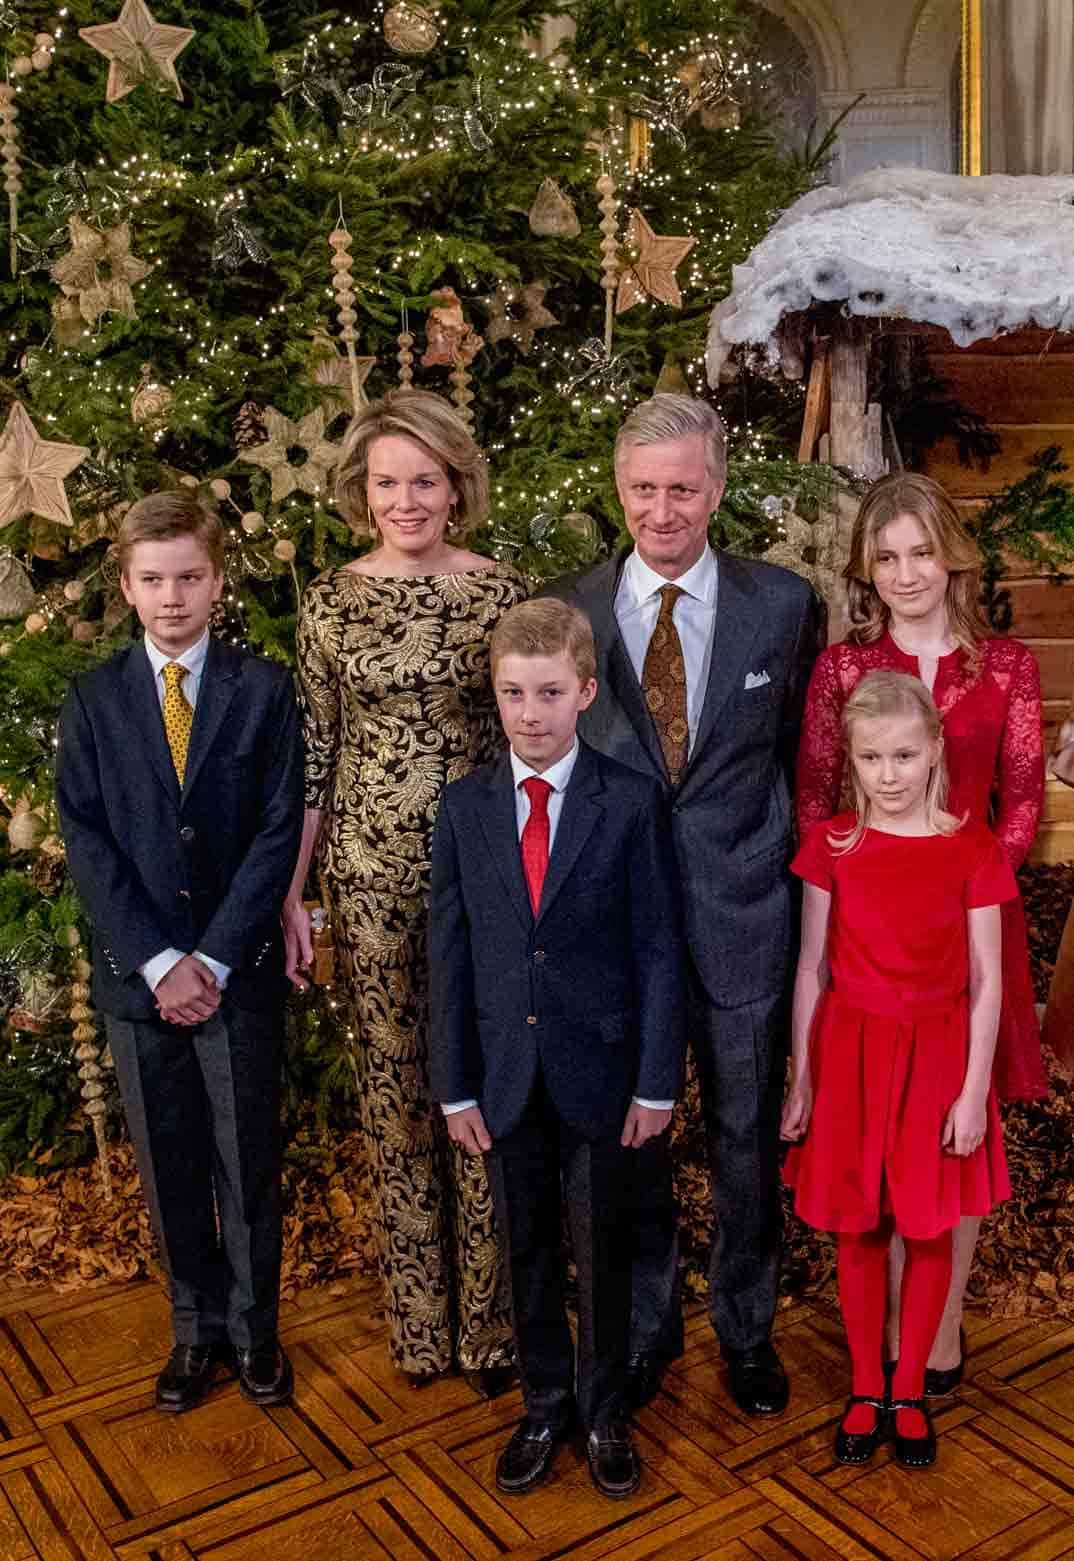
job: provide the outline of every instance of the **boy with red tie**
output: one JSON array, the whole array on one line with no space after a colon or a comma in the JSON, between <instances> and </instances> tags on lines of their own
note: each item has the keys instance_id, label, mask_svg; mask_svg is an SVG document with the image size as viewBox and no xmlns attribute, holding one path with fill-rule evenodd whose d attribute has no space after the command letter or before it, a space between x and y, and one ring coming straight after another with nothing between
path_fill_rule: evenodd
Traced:
<instances>
[{"instance_id":1,"label":"boy with red tie","mask_svg":"<svg viewBox=\"0 0 1074 1561\"><path fill-rule=\"evenodd\" d=\"M631 1151L667 1128L680 1083L684 1042L683 958L673 855L659 785L580 743L575 724L596 693L594 637L584 613L553 598L517 605L502 618L491 640L492 677L510 752L446 788L433 840L430 934L431 1080L453 1139L471 1153L488 1153L497 1217L510 1260L516 1341L526 1413L497 1462L497 1485L509 1494L528 1491L548 1473L558 1445L581 1418L592 1481L606 1496L628 1497L640 1481L625 1399L630 1316ZM566 1260L561 1248L561 1178L578 1275L578 1347L576 1364L563 1300Z\"/></svg>"}]
</instances>

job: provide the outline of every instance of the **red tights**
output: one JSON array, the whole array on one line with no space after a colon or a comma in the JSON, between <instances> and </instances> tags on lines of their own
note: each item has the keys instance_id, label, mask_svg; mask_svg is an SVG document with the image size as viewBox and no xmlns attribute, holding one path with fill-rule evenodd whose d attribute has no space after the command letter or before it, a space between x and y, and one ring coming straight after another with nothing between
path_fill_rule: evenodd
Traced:
<instances>
[{"instance_id":1,"label":"red tights","mask_svg":"<svg viewBox=\"0 0 1074 1561\"><path fill-rule=\"evenodd\" d=\"M888 1250L893 1230L890 1219L874 1230L858 1235L838 1235L838 1280L841 1305L852 1365L854 1394L883 1398L882 1348L887 1297ZM945 1232L929 1241L905 1239L905 1264L900 1297L900 1356L893 1380L892 1398L922 1397L926 1364L944 1310L952 1269L952 1233ZM875 1410L861 1404L853 1407L843 1425L849 1433L867 1433L875 1424ZM916 1411L898 1411L897 1428L901 1435L913 1437L925 1435L924 1418Z\"/></svg>"}]
</instances>

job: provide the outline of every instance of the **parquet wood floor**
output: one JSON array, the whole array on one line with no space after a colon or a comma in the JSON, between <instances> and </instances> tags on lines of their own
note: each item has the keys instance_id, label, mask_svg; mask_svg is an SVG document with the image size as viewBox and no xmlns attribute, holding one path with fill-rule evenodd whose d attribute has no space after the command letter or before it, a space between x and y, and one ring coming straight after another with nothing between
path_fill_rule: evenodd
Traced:
<instances>
[{"instance_id":1,"label":"parquet wood floor","mask_svg":"<svg viewBox=\"0 0 1074 1561\"><path fill-rule=\"evenodd\" d=\"M230 1382L188 1416L165 1418L152 1408L152 1383L170 1345L167 1306L159 1286L149 1283L65 1296L34 1294L0 1296L0 1561L374 1561L599 1561L827 1561L827 1557L865 1561L1045 1561L1074 1556L1074 1328L1055 1323L970 1320L971 1371L965 1388L939 1409L940 1457L936 1470L914 1476L897 1468L886 1451L865 1471L836 1466L829 1449L848 1383L840 1326L823 1310L799 1304L779 1316L780 1344L793 1379L792 1407L776 1421L752 1422L737 1412L726 1391L711 1330L700 1310L689 1318L687 1353L667 1376L665 1391L638 1419L637 1440L646 1464L642 1487L632 1500L616 1505L592 1492L580 1447L561 1451L553 1481L526 1498L501 1498L493 1487L494 1459L519 1411L518 1393L485 1405L456 1377L415 1392L388 1365L374 1289L362 1284L311 1293L285 1309L283 1334L298 1376L294 1406L264 1413L247 1405Z\"/></svg>"}]
</instances>

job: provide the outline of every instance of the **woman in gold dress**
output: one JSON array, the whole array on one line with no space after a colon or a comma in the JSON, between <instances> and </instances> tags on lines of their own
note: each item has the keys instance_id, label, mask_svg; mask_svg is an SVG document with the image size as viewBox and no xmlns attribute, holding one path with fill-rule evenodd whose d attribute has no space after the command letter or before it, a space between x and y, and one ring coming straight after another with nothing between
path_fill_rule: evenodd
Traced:
<instances>
[{"instance_id":1,"label":"woman in gold dress","mask_svg":"<svg viewBox=\"0 0 1074 1561\"><path fill-rule=\"evenodd\" d=\"M297 633L299 691L305 719L307 807L301 854L284 911L289 973L299 986L311 956L308 915L301 904L304 882L315 851L332 910L347 1000L353 1002L363 1124L370 1154L374 1210L393 1361L417 1383L458 1364L478 1391L490 1396L507 1384L511 1359L509 1299L483 1160L453 1151L428 1086L425 957L430 838L443 786L493 757L502 742L489 675L488 639L500 616L526 594L517 573L451 541L487 514L488 488L483 456L454 410L436 394L403 389L359 410L346 433L337 474L337 504L355 531L367 524L378 538L372 551L311 581L303 597Z\"/></svg>"}]
</instances>

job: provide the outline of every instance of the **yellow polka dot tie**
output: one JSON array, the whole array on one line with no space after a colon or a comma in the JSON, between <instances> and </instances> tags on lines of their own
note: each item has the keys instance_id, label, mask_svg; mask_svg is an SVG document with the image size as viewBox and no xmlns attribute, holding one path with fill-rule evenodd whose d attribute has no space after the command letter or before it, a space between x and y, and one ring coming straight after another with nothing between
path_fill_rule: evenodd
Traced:
<instances>
[{"instance_id":1,"label":"yellow polka dot tie","mask_svg":"<svg viewBox=\"0 0 1074 1561\"><path fill-rule=\"evenodd\" d=\"M165 664L162 670L165 688L163 707L163 717L166 735L177 776L181 785L184 779L189 743L193 719L193 710L182 690L181 685L187 674L187 669L176 662Z\"/></svg>"}]
</instances>

